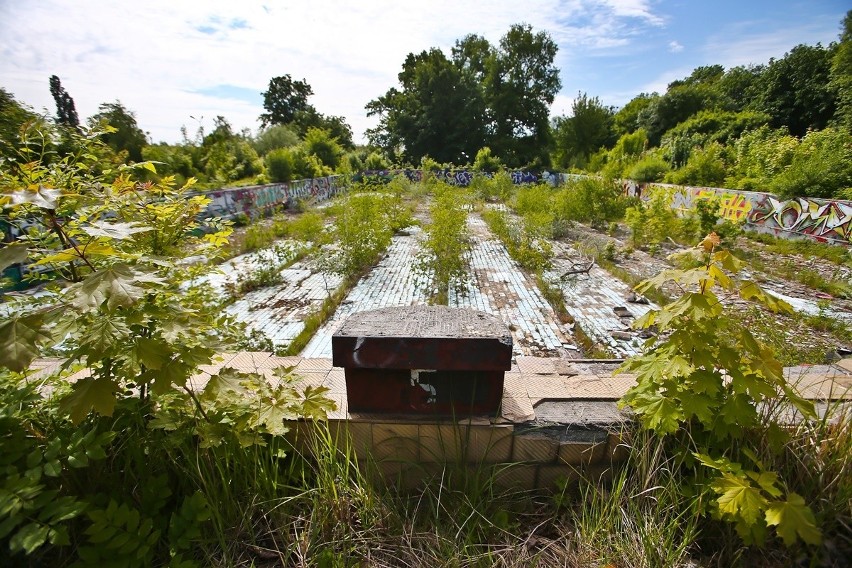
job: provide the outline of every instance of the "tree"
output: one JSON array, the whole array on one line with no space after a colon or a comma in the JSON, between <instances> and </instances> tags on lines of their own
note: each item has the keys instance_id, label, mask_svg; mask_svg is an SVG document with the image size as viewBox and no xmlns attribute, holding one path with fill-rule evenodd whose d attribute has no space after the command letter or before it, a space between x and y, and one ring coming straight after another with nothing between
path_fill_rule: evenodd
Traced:
<instances>
[{"instance_id":1,"label":"tree","mask_svg":"<svg viewBox=\"0 0 852 568\"><path fill-rule=\"evenodd\" d=\"M635 97L615 113L614 118L614 127L617 135L622 135L631 133L640 128L639 120L639 116L645 108L654 102L660 96L656 93L650 94L642 93Z\"/></svg>"},{"instance_id":2,"label":"tree","mask_svg":"<svg viewBox=\"0 0 852 568\"><path fill-rule=\"evenodd\" d=\"M669 89L666 94L653 101L639 113L638 122L647 131L649 141L652 146L659 145L662 135L677 124L686 120L701 110L719 108L723 106L723 100L718 91L713 86L706 84L681 84Z\"/></svg>"},{"instance_id":3,"label":"tree","mask_svg":"<svg viewBox=\"0 0 852 568\"><path fill-rule=\"evenodd\" d=\"M260 156L264 156L275 149L286 148L298 145L299 141L299 135L291 125L272 125L261 130L253 142L253 146Z\"/></svg>"},{"instance_id":4,"label":"tree","mask_svg":"<svg viewBox=\"0 0 852 568\"><path fill-rule=\"evenodd\" d=\"M142 148L148 144L146 135L139 127L136 120L135 113L125 108L118 99L113 103L104 103L100 105L98 112L89 119L89 125L94 128L104 123L108 124L114 130L100 135L102 140L117 153L126 151L128 160L135 162L142 162Z\"/></svg>"},{"instance_id":5,"label":"tree","mask_svg":"<svg viewBox=\"0 0 852 568\"><path fill-rule=\"evenodd\" d=\"M559 47L546 32L533 33L530 25L515 24L501 39L499 48L493 58L486 78L485 91L486 101L491 112L491 122L489 126L490 145L496 154L502 157L511 168L536 162L543 163L549 162L547 147L550 141L549 108L561 86L558 68L552 65Z\"/></svg>"},{"instance_id":6,"label":"tree","mask_svg":"<svg viewBox=\"0 0 852 568\"><path fill-rule=\"evenodd\" d=\"M68 127L79 128L79 119L73 99L62 86L58 76L52 75L49 80L51 94L55 101L57 109L57 123Z\"/></svg>"},{"instance_id":7,"label":"tree","mask_svg":"<svg viewBox=\"0 0 852 568\"><path fill-rule=\"evenodd\" d=\"M259 116L263 127L279 124L288 124L294 121L297 112L305 109L309 106L307 100L314 93L311 87L305 80L299 81L293 81L291 75L287 74L282 76L274 77L270 80L267 91L261 93L264 99L263 105L266 112Z\"/></svg>"},{"instance_id":8,"label":"tree","mask_svg":"<svg viewBox=\"0 0 852 568\"><path fill-rule=\"evenodd\" d=\"M5 159L13 162L23 158L19 152L20 148L19 133L24 125L33 122L41 122L40 117L18 102L11 93L0 87L0 159ZM49 141L50 137L46 136L44 142Z\"/></svg>"},{"instance_id":9,"label":"tree","mask_svg":"<svg viewBox=\"0 0 852 568\"><path fill-rule=\"evenodd\" d=\"M554 121L554 135L556 146L556 157L557 165L563 168L578 167L584 167L588 161L590 155L602 147L611 146L615 141L613 124L614 110L610 107L605 107L597 97L590 97L584 93L579 93L572 106L572 117L557 117Z\"/></svg>"},{"instance_id":10,"label":"tree","mask_svg":"<svg viewBox=\"0 0 852 568\"><path fill-rule=\"evenodd\" d=\"M852 9L846 15L842 23L842 31L836 51L832 59L830 75L831 79L830 86L836 95L836 106L835 121L840 125L844 126L848 131L852 132Z\"/></svg>"},{"instance_id":11,"label":"tree","mask_svg":"<svg viewBox=\"0 0 852 568\"><path fill-rule=\"evenodd\" d=\"M718 81L715 86L719 91L730 103L734 111L742 111L752 107L758 95L760 78L765 69L764 65L750 65L730 68Z\"/></svg>"},{"instance_id":12,"label":"tree","mask_svg":"<svg viewBox=\"0 0 852 568\"><path fill-rule=\"evenodd\" d=\"M403 90L391 88L386 94L367 104L368 116L378 115L380 119L379 127L367 131L371 142L392 156L400 151L406 160L416 163L427 155L441 162L466 162L482 145L484 133L483 105L478 86L437 48L417 54L409 54L398 77Z\"/></svg>"},{"instance_id":13,"label":"tree","mask_svg":"<svg viewBox=\"0 0 852 568\"><path fill-rule=\"evenodd\" d=\"M313 106L309 105L306 108L297 112L291 125L300 136L304 138L310 128L316 128L329 131L332 137L336 138L338 142L344 149L349 150L354 149L353 136L351 128L342 116L328 116L318 112Z\"/></svg>"},{"instance_id":14,"label":"tree","mask_svg":"<svg viewBox=\"0 0 852 568\"><path fill-rule=\"evenodd\" d=\"M548 122L549 106L560 86L558 71L553 65L557 46L546 32L533 33L528 25L514 25L501 40L499 48L494 48L482 36L470 35L457 42L452 51L452 62L437 48L417 54L409 54L399 75L400 88L393 88L367 105L368 116L378 116L380 121L377 127L368 131L370 141L391 156L402 154L405 159L415 162L427 155L441 162L468 162L478 149L487 144L510 166L516 167L532 163L549 164L550 131Z\"/></svg>"},{"instance_id":15,"label":"tree","mask_svg":"<svg viewBox=\"0 0 852 568\"><path fill-rule=\"evenodd\" d=\"M304 142L306 151L309 155L316 156L322 164L332 169L338 168L343 151L336 138L332 137L330 131L317 128L310 128L306 133Z\"/></svg>"},{"instance_id":16,"label":"tree","mask_svg":"<svg viewBox=\"0 0 852 568\"><path fill-rule=\"evenodd\" d=\"M757 109L769 114L772 118L770 125L774 128L787 127L792 135L801 137L805 135L809 129L823 129L835 113L835 94L829 85L833 52L832 48L827 49L819 45L815 46L798 45L781 59L771 60L759 83L760 94L756 103Z\"/></svg>"}]
</instances>

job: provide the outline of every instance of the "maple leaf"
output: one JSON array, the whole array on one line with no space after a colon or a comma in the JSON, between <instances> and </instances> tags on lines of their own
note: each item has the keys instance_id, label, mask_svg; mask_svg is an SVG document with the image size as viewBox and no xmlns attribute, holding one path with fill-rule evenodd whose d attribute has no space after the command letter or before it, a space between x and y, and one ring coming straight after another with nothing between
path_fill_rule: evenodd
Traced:
<instances>
[{"instance_id":1,"label":"maple leaf","mask_svg":"<svg viewBox=\"0 0 852 568\"><path fill-rule=\"evenodd\" d=\"M0 249L0 272L1 272L10 266L21 263L26 261L28 256L28 248L26 244L19 243L15 243Z\"/></svg>"},{"instance_id":2,"label":"maple leaf","mask_svg":"<svg viewBox=\"0 0 852 568\"><path fill-rule=\"evenodd\" d=\"M78 424L86 417L91 410L106 416L111 416L116 404L115 393L119 390L117 385L112 380L101 377L87 377L76 382L71 393L62 398L58 409L62 412L69 414L73 423Z\"/></svg>"},{"instance_id":3,"label":"maple leaf","mask_svg":"<svg viewBox=\"0 0 852 568\"><path fill-rule=\"evenodd\" d=\"M110 257L119 254L113 247L108 244L95 242L91 242L76 249L72 247L48 255L35 262L33 266L38 266L53 263L73 262L84 257L89 258L97 256L104 257Z\"/></svg>"},{"instance_id":4,"label":"maple leaf","mask_svg":"<svg viewBox=\"0 0 852 568\"><path fill-rule=\"evenodd\" d=\"M45 326L43 313L12 317L0 323L0 364L16 372L22 372L28 368L30 364L40 353L39 346L51 340L52 336Z\"/></svg>"},{"instance_id":5,"label":"maple leaf","mask_svg":"<svg viewBox=\"0 0 852 568\"><path fill-rule=\"evenodd\" d=\"M143 226L137 223L127 223L117 222L113 223L101 220L90 222L90 225L81 227L81 230L94 237L105 237L120 240L131 238L134 234L153 230L153 227L147 226Z\"/></svg>"},{"instance_id":6,"label":"maple leaf","mask_svg":"<svg viewBox=\"0 0 852 568\"><path fill-rule=\"evenodd\" d=\"M715 479L710 486L720 495L717 500L720 512L735 517L740 516L747 524L754 524L768 504L758 488L754 487L748 479L728 473L723 473L722 477Z\"/></svg>"},{"instance_id":7,"label":"maple leaf","mask_svg":"<svg viewBox=\"0 0 852 568\"><path fill-rule=\"evenodd\" d=\"M686 418L688 418L693 415L703 424L707 424L711 423L714 417L717 405L715 399L703 394L695 392L691 393L686 393L681 398L681 407Z\"/></svg>"},{"instance_id":8,"label":"maple leaf","mask_svg":"<svg viewBox=\"0 0 852 568\"><path fill-rule=\"evenodd\" d=\"M120 263L98 271L90 275L82 282L74 286L72 290L75 294L71 304L80 309L96 307L107 301L107 309L112 310L118 307L129 307L143 297L145 289L137 285L143 283L163 283L162 279L136 270L125 264Z\"/></svg>"},{"instance_id":9,"label":"maple leaf","mask_svg":"<svg viewBox=\"0 0 852 568\"><path fill-rule=\"evenodd\" d=\"M135 341L134 351L138 359L142 364L151 369L158 370L170 359L171 350L167 344L163 341L155 338L145 337L140 337Z\"/></svg>"},{"instance_id":10,"label":"maple leaf","mask_svg":"<svg viewBox=\"0 0 852 568\"><path fill-rule=\"evenodd\" d=\"M768 526L777 526L776 530L786 546L790 546L795 543L797 534L804 542L813 545L820 545L822 538L821 531L817 526L813 512L806 504L803 498L792 491L788 496L786 501L773 502L766 508L765 519Z\"/></svg>"},{"instance_id":11,"label":"maple leaf","mask_svg":"<svg viewBox=\"0 0 852 568\"><path fill-rule=\"evenodd\" d=\"M680 407L671 399L658 392L648 392L636 397L632 405L635 411L642 415L643 420L649 428L661 433L673 433L678 429L679 421L683 419L683 413Z\"/></svg>"},{"instance_id":12,"label":"maple leaf","mask_svg":"<svg viewBox=\"0 0 852 568\"><path fill-rule=\"evenodd\" d=\"M208 397L214 400L229 392L242 396L246 396L250 395L254 392L246 386L250 381L250 376L230 368L226 368L221 370L216 374L211 377L204 389L203 394Z\"/></svg>"}]
</instances>

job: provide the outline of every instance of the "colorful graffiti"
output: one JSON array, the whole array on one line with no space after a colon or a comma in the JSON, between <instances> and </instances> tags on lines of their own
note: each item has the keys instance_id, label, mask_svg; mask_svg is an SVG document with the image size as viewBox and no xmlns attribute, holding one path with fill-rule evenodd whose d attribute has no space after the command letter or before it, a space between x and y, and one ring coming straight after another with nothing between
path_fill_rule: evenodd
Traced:
<instances>
[{"instance_id":1,"label":"colorful graffiti","mask_svg":"<svg viewBox=\"0 0 852 568\"><path fill-rule=\"evenodd\" d=\"M324 201L341 192L344 186L344 176L331 176L327 177L293 181L289 183L270 184L237 188L229 188L203 193L212 200L206 212L206 216L216 216L231 218L241 213L253 218L267 214L278 207L284 207L299 199L313 199L319 201Z\"/></svg>"},{"instance_id":2,"label":"colorful graffiti","mask_svg":"<svg viewBox=\"0 0 852 568\"><path fill-rule=\"evenodd\" d=\"M852 245L852 202L845 201L799 198L788 200L781 200L771 195L765 195L750 214L748 223L773 232L783 232L808 237L823 242L842 241Z\"/></svg>"},{"instance_id":3,"label":"colorful graffiti","mask_svg":"<svg viewBox=\"0 0 852 568\"><path fill-rule=\"evenodd\" d=\"M720 218L741 223L748 229L787 238L808 238L822 242L852 245L852 202L848 201L811 198L780 199L773 194L716 188L677 186L666 184L651 184L650 188L664 188L672 193L672 208L681 211L686 211L694 207L698 200L715 199L719 204ZM643 191L642 197L648 199L648 191Z\"/></svg>"},{"instance_id":4,"label":"colorful graffiti","mask_svg":"<svg viewBox=\"0 0 852 568\"><path fill-rule=\"evenodd\" d=\"M468 170L459 170L443 169L433 172L436 178L450 185L461 187L468 187L476 174L491 178L493 174L486 172L476 172ZM362 172L361 177L366 178L375 177L388 180L397 175L405 175L411 182L418 182L422 180L422 170L416 169L397 169L393 170L374 170ZM532 172L524 171L511 171L510 175L514 184L536 183L540 181L550 181L566 174L550 174L546 171L540 175Z\"/></svg>"}]
</instances>

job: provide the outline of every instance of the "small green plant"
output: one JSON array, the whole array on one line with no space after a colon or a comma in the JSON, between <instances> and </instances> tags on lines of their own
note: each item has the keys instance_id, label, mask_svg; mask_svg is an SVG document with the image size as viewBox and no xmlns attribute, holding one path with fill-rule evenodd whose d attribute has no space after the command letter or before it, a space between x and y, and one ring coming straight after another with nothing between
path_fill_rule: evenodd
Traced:
<instances>
[{"instance_id":1,"label":"small green plant","mask_svg":"<svg viewBox=\"0 0 852 568\"><path fill-rule=\"evenodd\" d=\"M420 271L432 276L432 284L436 292L434 299L435 303L447 305L450 289L463 287L467 273L467 261L466 256L470 249L470 243L467 230L467 209L466 204L469 200L465 191L439 182L433 189L433 199L430 207L431 223L425 227L426 237L423 242L424 253L421 257Z\"/></svg>"},{"instance_id":2,"label":"small green plant","mask_svg":"<svg viewBox=\"0 0 852 568\"><path fill-rule=\"evenodd\" d=\"M684 270L667 270L640 285L637 289L641 293L671 281L683 287L683 296L658 310L651 311L636 322L636 328L656 326L665 337L645 353L626 362L620 369L637 373L637 385L629 390L620 403L635 410L644 427L676 442L687 464L691 464L697 489L707 500L703 510L720 519L733 522L745 542L762 542L770 528L789 546L800 540L811 545L820 544L821 536L812 511L799 494L787 488L783 479L757 456L749 434L761 426L760 406L778 400L791 405L807 420L815 417L813 405L800 397L784 378L781 366L770 349L758 341L748 329L734 325L715 291L757 301L772 310L791 312L790 306L764 293L754 282L735 279L742 265L730 252L719 249L720 237L711 233L698 248L687 253L701 255L703 266ZM776 424L774 433L784 440L787 434Z\"/></svg>"}]
</instances>

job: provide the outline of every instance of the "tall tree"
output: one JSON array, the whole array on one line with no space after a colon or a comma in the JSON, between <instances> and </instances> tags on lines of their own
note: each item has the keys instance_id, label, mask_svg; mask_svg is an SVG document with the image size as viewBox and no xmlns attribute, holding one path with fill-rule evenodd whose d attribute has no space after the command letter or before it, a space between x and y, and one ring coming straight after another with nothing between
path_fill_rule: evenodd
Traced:
<instances>
[{"instance_id":1,"label":"tall tree","mask_svg":"<svg viewBox=\"0 0 852 568\"><path fill-rule=\"evenodd\" d=\"M390 155L402 153L403 158L415 164L427 155L441 162L467 163L483 144L484 124L482 99L478 85L455 65L437 47L419 54L409 54L398 77L403 90L391 88L385 95L367 104L368 116L378 115L380 119L379 127L367 131L372 143L382 148Z\"/></svg>"},{"instance_id":2,"label":"tall tree","mask_svg":"<svg viewBox=\"0 0 852 568\"><path fill-rule=\"evenodd\" d=\"M554 121L554 135L556 146L556 164L563 168L576 167L585 167L590 155L602 147L609 147L615 142L614 119L614 109L603 105L597 97L590 97L585 93L579 93L572 106L572 117L557 117Z\"/></svg>"},{"instance_id":3,"label":"tall tree","mask_svg":"<svg viewBox=\"0 0 852 568\"><path fill-rule=\"evenodd\" d=\"M852 133L852 9L846 13L842 25L842 29L838 46L832 60L830 76L831 80L830 85L836 96L836 106L835 121Z\"/></svg>"},{"instance_id":4,"label":"tall tree","mask_svg":"<svg viewBox=\"0 0 852 568\"><path fill-rule=\"evenodd\" d=\"M79 118L73 100L66 90L62 87L59 77L53 74L49 79L50 91L54 99L57 109L57 123L61 125L72 127L76 129L79 128Z\"/></svg>"},{"instance_id":5,"label":"tall tree","mask_svg":"<svg viewBox=\"0 0 852 568\"><path fill-rule=\"evenodd\" d=\"M370 140L390 154L403 150L405 158L415 160L426 154L441 161L468 162L482 146L489 145L496 155L512 167L549 163L549 108L560 85L557 68L552 65L558 47L545 32L534 33L528 25L513 25L495 49L481 36L470 35L456 42L452 50L452 62L435 47L418 55L409 54L399 75L400 88L393 88L367 105L368 115L380 117L379 125L367 132Z\"/></svg>"},{"instance_id":6,"label":"tall tree","mask_svg":"<svg viewBox=\"0 0 852 568\"><path fill-rule=\"evenodd\" d=\"M114 128L114 132L105 133L102 137L103 141L117 153L126 151L128 159L135 162L142 161L142 148L147 145L147 138L144 132L139 128L136 118L135 113L127 109L119 100L112 103L104 103L99 106L98 112L89 119L89 123L93 126L104 123Z\"/></svg>"},{"instance_id":7,"label":"tall tree","mask_svg":"<svg viewBox=\"0 0 852 568\"><path fill-rule=\"evenodd\" d=\"M791 134L801 137L805 135L809 129L823 129L833 116L835 111L835 92L830 86L831 67L834 47L827 49L818 44L814 46L800 45L795 47L780 60L771 60L760 80L760 95L756 103L757 110L763 111L772 117L771 125L774 129L786 126Z\"/></svg>"},{"instance_id":8,"label":"tall tree","mask_svg":"<svg viewBox=\"0 0 852 568\"><path fill-rule=\"evenodd\" d=\"M297 112L305 110L309 105L307 101L309 96L314 95L311 87L305 80L299 81L293 81L291 75L287 74L270 79L268 90L262 93L264 100L263 105L266 112L259 117L264 127L277 124L288 124L294 121Z\"/></svg>"},{"instance_id":9,"label":"tall tree","mask_svg":"<svg viewBox=\"0 0 852 568\"><path fill-rule=\"evenodd\" d=\"M550 142L549 117L549 108L561 86L558 69L553 64L558 48L556 44L546 32L533 33L530 25L514 24L502 38L487 75L485 89L487 103L491 111L492 122L489 126L491 135L490 146L509 166L520 166L533 163L546 163L549 159L548 146Z\"/></svg>"},{"instance_id":10,"label":"tall tree","mask_svg":"<svg viewBox=\"0 0 852 568\"><path fill-rule=\"evenodd\" d=\"M12 161L19 159L18 151L21 145L19 135L24 124L34 122L42 122L42 118L17 101L11 93L0 87L0 157Z\"/></svg>"}]
</instances>

